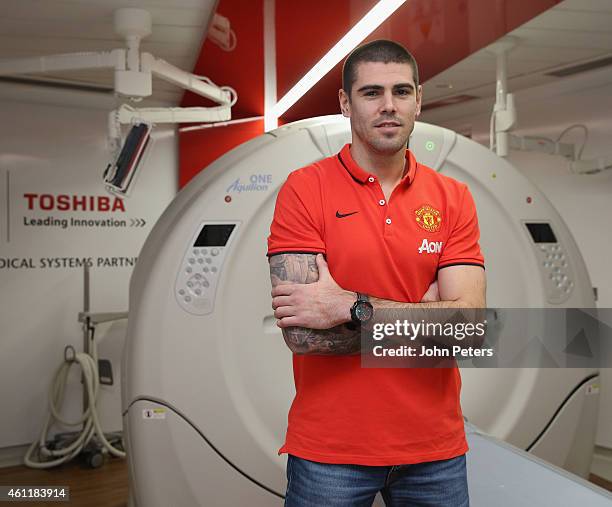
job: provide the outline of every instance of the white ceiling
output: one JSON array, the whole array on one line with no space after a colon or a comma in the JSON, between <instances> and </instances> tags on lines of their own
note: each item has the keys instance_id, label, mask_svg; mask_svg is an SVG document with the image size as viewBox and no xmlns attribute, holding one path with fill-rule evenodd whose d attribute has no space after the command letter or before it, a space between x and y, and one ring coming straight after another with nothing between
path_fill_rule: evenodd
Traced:
<instances>
[{"instance_id":1,"label":"white ceiling","mask_svg":"<svg viewBox=\"0 0 612 507\"><path fill-rule=\"evenodd\" d=\"M192 71L199 53L208 22L216 6L217 0L0 0L0 58L14 58L86 51L106 51L116 48L122 48L125 44L121 37L113 32L113 11L123 7L143 8L150 12L153 20L152 34L142 41L141 49L186 71ZM102 85L112 91L113 75L111 70L89 70L40 75L41 79L57 79L85 85ZM154 78L152 102L170 105L177 105L183 95L183 89ZM0 82L0 96L2 87L7 85Z\"/></svg>"},{"instance_id":2,"label":"white ceiling","mask_svg":"<svg viewBox=\"0 0 612 507\"><path fill-rule=\"evenodd\" d=\"M508 55L508 89L512 92L559 80L559 77L545 75L550 71L572 65L597 59L612 54L612 0L566 0L546 11L508 34L518 39L518 44ZM495 98L496 56L485 48L473 54L426 82L424 86L424 100L425 104L457 95L465 94L483 98ZM469 107L467 102L461 107Z\"/></svg>"}]
</instances>

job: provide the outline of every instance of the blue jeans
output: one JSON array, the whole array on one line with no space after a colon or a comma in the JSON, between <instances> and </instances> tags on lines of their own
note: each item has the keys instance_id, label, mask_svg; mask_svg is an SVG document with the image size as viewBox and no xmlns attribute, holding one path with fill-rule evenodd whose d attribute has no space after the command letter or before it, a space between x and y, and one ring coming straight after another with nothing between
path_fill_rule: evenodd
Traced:
<instances>
[{"instance_id":1,"label":"blue jeans","mask_svg":"<svg viewBox=\"0 0 612 507\"><path fill-rule=\"evenodd\" d=\"M285 507L371 507L377 493L380 492L387 506L400 507L469 507L469 501L465 455L446 460L407 465L384 466L342 465L319 463L289 455L287 465L287 489L285 501Z\"/></svg>"}]
</instances>

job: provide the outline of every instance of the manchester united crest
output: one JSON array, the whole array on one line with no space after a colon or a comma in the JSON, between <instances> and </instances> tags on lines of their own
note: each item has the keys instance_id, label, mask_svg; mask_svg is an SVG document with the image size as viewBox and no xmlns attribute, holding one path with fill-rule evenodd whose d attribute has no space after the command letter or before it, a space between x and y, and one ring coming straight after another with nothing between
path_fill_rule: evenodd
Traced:
<instances>
[{"instance_id":1,"label":"manchester united crest","mask_svg":"<svg viewBox=\"0 0 612 507\"><path fill-rule=\"evenodd\" d=\"M417 224L427 231L430 232L436 232L440 229L442 222L442 217L440 211L429 205L423 205L415 211L415 217Z\"/></svg>"}]
</instances>

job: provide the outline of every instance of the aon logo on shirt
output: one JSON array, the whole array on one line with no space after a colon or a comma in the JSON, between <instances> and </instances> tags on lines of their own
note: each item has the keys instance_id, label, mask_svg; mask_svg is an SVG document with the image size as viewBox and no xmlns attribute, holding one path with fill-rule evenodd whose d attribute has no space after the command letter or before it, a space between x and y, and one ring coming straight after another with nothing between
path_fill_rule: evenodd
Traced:
<instances>
[{"instance_id":1,"label":"aon logo on shirt","mask_svg":"<svg viewBox=\"0 0 612 507\"><path fill-rule=\"evenodd\" d=\"M430 241L426 240L428 239L423 239L422 243L418 251L419 254L426 253L430 254L437 253L441 253L443 242L439 241L438 242Z\"/></svg>"}]
</instances>

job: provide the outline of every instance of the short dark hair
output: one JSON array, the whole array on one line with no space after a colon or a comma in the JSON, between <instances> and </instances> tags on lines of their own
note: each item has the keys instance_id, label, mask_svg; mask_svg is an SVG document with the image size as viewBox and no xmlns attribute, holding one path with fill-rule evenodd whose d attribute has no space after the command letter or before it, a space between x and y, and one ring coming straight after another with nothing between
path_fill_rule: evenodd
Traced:
<instances>
[{"instance_id":1,"label":"short dark hair","mask_svg":"<svg viewBox=\"0 0 612 507\"><path fill-rule=\"evenodd\" d=\"M342 77L342 88L350 98L351 89L356 79L356 71L358 64L365 62L398 63L408 63L412 68L416 88L419 84L418 67L415 59L411 53L402 45L390 40L379 39L362 45L353 50L346 59L343 66Z\"/></svg>"}]
</instances>

